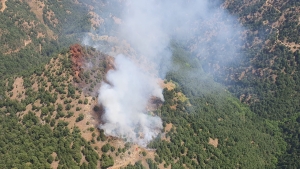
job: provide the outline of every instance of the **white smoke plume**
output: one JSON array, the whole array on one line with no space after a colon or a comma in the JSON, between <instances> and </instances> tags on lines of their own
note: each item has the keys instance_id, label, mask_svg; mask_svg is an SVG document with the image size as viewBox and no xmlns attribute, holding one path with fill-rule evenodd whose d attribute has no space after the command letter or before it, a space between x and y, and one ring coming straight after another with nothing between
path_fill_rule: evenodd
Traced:
<instances>
[{"instance_id":1,"label":"white smoke plume","mask_svg":"<svg viewBox=\"0 0 300 169\"><path fill-rule=\"evenodd\" d=\"M117 3L118 9L117 16L122 20L115 26L117 27L114 36L129 43L132 48L136 51L138 65L129 58L122 55L115 56L115 70L110 70L107 75L107 79L109 83L103 83L99 91L99 103L104 106L105 112L103 119L105 123L100 126L109 135L128 138L128 140L145 146L153 137L157 136L162 127L162 122L160 118L156 116L146 115L146 109L147 103L151 96L155 96L163 99L161 87L157 83L155 77L159 77L163 78L166 73L172 66L170 62L171 55L170 46L170 41L175 40L185 44L190 51L196 53L199 58L208 55L207 49L214 51L214 58L219 62L225 62L229 60L229 56L237 50L228 43L234 40L238 41L236 37L241 30L236 19L232 17L223 10L220 4L214 4L207 0L127 0L123 1L116 1L106 2L111 6L115 6L110 3ZM115 11L108 11L109 15L113 15ZM217 43L219 45L211 45L211 42ZM140 133L145 136L140 137Z\"/></svg>"},{"instance_id":2,"label":"white smoke plume","mask_svg":"<svg viewBox=\"0 0 300 169\"><path fill-rule=\"evenodd\" d=\"M162 122L159 117L146 114L146 107L148 103L148 99L152 96L155 96L163 100L162 90L155 79L142 70L126 57L122 55L115 56L115 70L110 70L107 75L107 80L111 84L103 83L100 89L98 99L105 109L105 113L102 118L106 123L100 126L100 128L104 129L107 134L114 136L127 138L128 141L134 142L144 146L154 137L157 135L162 127Z\"/></svg>"}]
</instances>

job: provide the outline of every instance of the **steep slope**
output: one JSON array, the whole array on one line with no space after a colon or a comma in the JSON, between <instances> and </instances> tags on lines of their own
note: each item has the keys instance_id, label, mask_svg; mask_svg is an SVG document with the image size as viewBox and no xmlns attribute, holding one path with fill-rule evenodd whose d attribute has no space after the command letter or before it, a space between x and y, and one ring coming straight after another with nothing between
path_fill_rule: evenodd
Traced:
<instances>
[{"instance_id":1,"label":"steep slope","mask_svg":"<svg viewBox=\"0 0 300 169\"><path fill-rule=\"evenodd\" d=\"M0 164L1 168L25 167L36 168L74 168L78 167L99 168L99 167L106 168L115 164L116 168L142 160L145 165L147 159L154 159L154 151L145 149L133 144L127 143L123 140L105 135L103 130L98 129L103 111L97 101L96 96L100 85L107 71L104 66L108 64L109 56L101 53L90 47L83 47L76 44L70 47L70 52L63 51L58 55L50 60L46 65L40 67L30 74L30 73L21 74L2 81L0 102L1 132ZM81 57L81 63L77 62L76 57ZM74 50L81 51L74 55ZM144 156L140 155L145 152Z\"/></svg>"},{"instance_id":2,"label":"steep slope","mask_svg":"<svg viewBox=\"0 0 300 169\"><path fill-rule=\"evenodd\" d=\"M247 58L243 63L235 66L228 67L227 71L233 78L226 80L220 76L219 80L223 83L229 86L229 90L237 96L243 102L249 104L251 108L254 112L267 119L271 119L279 121L283 132L289 145L286 153L282 157L280 161L280 167L289 168L299 168L299 164L294 162L299 158L299 152L298 139L293 136L299 135L299 130L289 130L286 128L297 128L297 122L292 122L289 120L299 117L299 78L299 51L300 47L299 34L300 30L299 23L299 17L300 3L295 0L284 1L276 0L260 0L246 3L235 1L225 1L225 7L232 13L238 16L240 20L248 29L244 53Z\"/></svg>"},{"instance_id":3,"label":"steep slope","mask_svg":"<svg viewBox=\"0 0 300 169\"><path fill-rule=\"evenodd\" d=\"M158 113L162 115L166 127L172 123L171 131L169 128L164 140L156 140L149 146L157 149L157 155L156 162L164 164L165 167L171 165L171 168L217 168L221 167L230 168L275 168L278 156L285 150L285 143L281 137L281 134L278 126L275 122L262 120L258 116L251 112L247 106L240 103L237 99L233 97L221 86L214 82L201 71L199 71L199 64L182 49L175 45L173 59L180 68L180 69L170 72L167 78L178 83L175 89L169 90L165 90L164 95L166 100L163 106ZM179 99L174 101L174 97L178 97L178 91L182 91L188 99L188 102L184 102Z\"/></svg>"},{"instance_id":4,"label":"steep slope","mask_svg":"<svg viewBox=\"0 0 300 169\"><path fill-rule=\"evenodd\" d=\"M52 166L66 166L70 168L76 165L83 165L91 157L84 158L68 157L64 159L58 152L59 146L40 148L43 154L29 154L27 159L23 153L27 151L18 140L27 140L32 143L28 147L44 142L38 138L29 140L37 134L36 126L42 127L50 135L45 135L46 142L51 142L51 137L55 137L54 142L58 144L61 134L54 136L58 128L66 133L66 144L73 145L72 140L80 136L66 130L74 131L74 125L81 126L81 134L93 147L82 141L78 143L93 154L92 148L96 149L106 166L111 166L113 158L118 160L114 164L119 167L142 160L137 166L153 166L158 163L160 168L167 166L192 168L196 165L207 167L227 166L231 167L268 167L275 168L276 162L280 168L298 168L299 150L299 111L299 65L300 61L299 20L300 3L296 0L262 0L250 1L224 0L222 4L216 0L216 4L226 9L238 19L245 29L237 33L236 37L228 40L226 44L214 42L211 38L214 32L208 32L206 37L197 37L192 41L185 43L183 48L200 61L203 71L199 73L205 77L189 87L184 84L194 82L194 77L184 77L184 72L193 69L193 64L183 59L187 66L181 66L182 72L171 72L168 77L169 84L173 82L176 87L165 91L166 102L161 109L156 112L163 118L166 132L150 146L158 149L156 159L152 151L143 159L139 153L127 154L137 149L132 147L127 152L122 141L120 150L108 152L103 157L100 148L108 142L98 140L106 138L103 132L91 128L98 123L99 118L92 110L96 103L97 90L105 76L103 72L108 70L105 59L91 58L87 61L98 64L97 69L86 66L85 71L72 72L70 59L66 56L70 44L82 42L83 35L91 30L92 38L103 52L114 54L122 52L131 54L135 53L129 45L115 37L117 26L121 24L120 16L120 1L67 0L57 1L36 0L24 1L13 0L9 1L2 0L0 6L0 49L1 105L2 129L1 155L3 164L15 153L22 152L15 161L11 161L0 168L8 168L25 166L41 168ZM223 55L229 47L228 43L240 49L237 53ZM23 132L25 136L19 139L14 135L6 134L10 131L18 135ZM240 100L240 102L227 93L220 84L225 85L227 90ZM205 44L205 50L196 50L194 46ZM224 24L211 21L210 25L214 28ZM19 145L9 154L5 153L14 145ZM36 162L36 156L44 164L48 158L48 164L43 165ZM185 57L186 53L178 49L179 57ZM96 155L93 155L91 166L95 167ZM91 55L95 55L95 49L87 47ZM112 144L120 144L111 137ZM282 140L282 136L287 141L287 147ZM51 162L58 154L58 161ZM39 66L50 61L46 67ZM31 108L37 118L29 112ZM56 52L62 52L57 59ZM74 74L79 76L73 81ZM145 158L154 158L154 162ZM201 138L201 142L193 138ZM72 150L64 150L71 154ZM81 152L77 147L74 151ZM147 150L139 149L140 153ZM236 39L242 39L242 44ZM182 58L176 60L182 63ZM194 131L188 131L192 126ZM274 144L274 150L269 146ZM286 146L286 153L282 153ZM213 80L220 83L218 86ZM103 164L97 160L98 165ZM127 159L122 161L123 156Z\"/></svg>"}]
</instances>

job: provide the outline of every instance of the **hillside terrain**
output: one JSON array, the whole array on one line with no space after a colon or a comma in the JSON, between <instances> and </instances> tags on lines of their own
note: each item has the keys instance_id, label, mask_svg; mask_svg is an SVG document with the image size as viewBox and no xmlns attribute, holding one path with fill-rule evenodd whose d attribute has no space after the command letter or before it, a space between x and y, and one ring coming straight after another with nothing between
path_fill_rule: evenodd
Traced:
<instances>
[{"instance_id":1,"label":"hillside terrain","mask_svg":"<svg viewBox=\"0 0 300 169\"><path fill-rule=\"evenodd\" d=\"M214 32L207 32L205 37L198 36L187 42L181 42L174 40L170 47L173 65L178 69L169 71L162 84L165 101L151 110L150 114L160 116L163 122L163 128L160 135L145 148L122 139L109 136L98 128L104 110L98 103L98 92L102 82L106 82L106 74L109 70L114 69L113 56L121 52L136 59L137 52L126 42L118 39L117 30L122 23L120 11L123 1L63 0L58 1L38 0L2 0L0 4L0 57L1 61L0 66L0 168L168 168L300 168L300 146L299 136L300 118L299 110L300 88L299 70L300 56L300 3L296 0L268 0L242 1L234 0L212 1L212 5L219 6L235 17L244 28L236 36L225 43L214 40ZM223 23L210 24L214 30L230 20ZM231 53L231 48L228 44L239 50L235 53ZM196 50L196 46L205 46L205 50ZM202 27L190 28L202 31Z\"/></svg>"},{"instance_id":2,"label":"hillside terrain","mask_svg":"<svg viewBox=\"0 0 300 169\"><path fill-rule=\"evenodd\" d=\"M22 70L27 69L46 62L50 59L53 54L58 52L67 47L71 44L78 41L82 33L89 31L90 26L88 10L80 5L66 1L58 1L54 3L51 3L47 1L31 0L25 1L14 0L10 1L1 1L3 6L1 13L0 37L1 49L0 57L2 61L0 65L1 69L0 74L1 77L22 71Z\"/></svg>"},{"instance_id":3,"label":"hillside terrain","mask_svg":"<svg viewBox=\"0 0 300 169\"><path fill-rule=\"evenodd\" d=\"M228 1L226 8L232 13L238 16L240 21L248 28L247 38L244 53L248 60L237 66L231 67L230 74L234 77L229 80L218 78L221 82L229 86L229 90L237 96L242 102L247 103L254 112L264 118L276 121L280 127L288 144L286 153L279 158L279 167L284 168L298 168L299 164L298 160L299 156L299 139L297 139L299 132L298 128L299 126L299 78L298 80L299 72L299 32L300 28L299 23L299 17L300 3L295 0L284 1L270 0L265 1L256 1L252 3L244 4L238 1Z\"/></svg>"},{"instance_id":4,"label":"hillside terrain","mask_svg":"<svg viewBox=\"0 0 300 169\"><path fill-rule=\"evenodd\" d=\"M97 129L101 114L95 97L90 94L94 89L94 78L100 80L104 77L105 69L92 69L98 68L98 64L105 64L107 56L95 51L91 48L86 49L87 53L83 52L78 54L87 61L90 59L95 60L93 66L81 71L78 76L74 66L79 65L73 62L74 50L83 50L82 46L75 45L70 48L70 52L66 53L61 53L57 56L53 58L44 66L30 75L22 75L17 77L13 77L4 81L3 92L1 103L1 141L1 146L1 168L11 168L15 167L20 168L28 167L33 168L76 168L76 166L92 168L109 166L115 163L120 166L127 165L130 161L134 162L148 158L153 158L153 151L142 148L137 145L132 145L122 140L104 135L103 130ZM144 156L140 155L143 151L148 153ZM22 135L21 139L17 135Z\"/></svg>"}]
</instances>

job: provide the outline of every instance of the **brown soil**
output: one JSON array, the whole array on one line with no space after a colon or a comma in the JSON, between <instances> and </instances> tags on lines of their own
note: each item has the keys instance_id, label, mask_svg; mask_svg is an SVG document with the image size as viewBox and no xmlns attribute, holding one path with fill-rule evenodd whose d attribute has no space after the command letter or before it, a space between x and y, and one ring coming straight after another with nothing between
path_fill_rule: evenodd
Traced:
<instances>
[{"instance_id":1,"label":"brown soil","mask_svg":"<svg viewBox=\"0 0 300 169\"><path fill-rule=\"evenodd\" d=\"M142 164L147 166L146 163L146 159L154 159L155 153L155 151L153 150L146 149L142 148L137 145L133 145L129 150L131 152L130 156L127 152L121 157L123 158L117 158L116 157L114 166L110 167L110 169L118 169L122 167L124 167L130 164L134 165L136 162L141 161L142 161ZM140 153L144 151L148 154L145 156L144 156Z\"/></svg>"},{"instance_id":2,"label":"brown soil","mask_svg":"<svg viewBox=\"0 0 300 169\"><path fill-rule=\"evenodd\" d=\"M24 46L26 46L32 42L32 40L30 39L28 40L24 40Z\"/></svg>"},{"instance_id":3,"label":"brown soil","mask_svg":"<svg viewBox=\"0 0 300 169\"><path fill-rule=\"evenodd\" d=\"M25 98L25 90L23 85L23 81L22 77L18 77L18 79L17 77L13 85L14 87L13 91L12 89L13 95L11 98L11 99L15 99L20 101Z\"/></svg>"},{"instance_id":4,"label":"brown soil","mask_svg":"<svg viewBox=\"0 0 300 169\"><path fill-rule=\"evenodd\" d=\"M166 123L165 132L168 132L172 129L173 125L172 123L168 123L167 125Z\"/></svg>"},{"instance_id":5,"label":"brown soil","mask_svg":"<svg viewBox=\"0 0 300 169\"><path fill-rule=\"evenodd\" d=\"M170 90L168 91L175 89L176 87L176 85L174 83L170 82L165 83L164 80L160 79L159 78L159 83L162 88L167 88L167 90Z\"/></svg>"},{"instance_id":6,"label":"brown soil","mask_svg":"<svg viewBox=\"0 0 300 169\"><path fill-rule=\"evenodd\" d=\"M72 107L70 111L75 113L74 114L72 117L68 118L63 118L63 120L69 122L69 128L73 129L72 128L75 126L79 127L79 128L82 132L82 137L89 141L92 139L92 132L89 131L89 128L93 127L97 127L91 122L93 119L93 118L91 115L91 105L89 104L85 105L86 104L78 104L76 99L69 104L74 105L74 107ZM84 119L82 121L78 122L76 122L76 118L82 113L84 115ZM89 100L89 103L93 102L92 101L92 97L85 97L83 94L82 94L79 99L83 100L86 98ZM76 111L76 107L80 107L80 111ZM61 102L62 105L63 103L63 101L59 101Z\"/></svg>"},{"instance_id":7,"label":"brown soil","mask_svg":"<svg viewBox=\"0 0 300 169\"><path fill-rule=\"evenodd\" d=\"M57 27L55 26L59 23L57 18L55 18L55 13L51 10L49 11L47 11L47 19L51 22L54 27Z\"/></svg>"},{"instance_id":8,"label":"brown soil","mask_svg":"<svg viewBox=\"0 0 300 169\"><path fill-rule=\"evenodd\" d=\"M173 110L177 110L177 104L173 105L169 107Z\"/></svg>"},{"instance_id":9,"label":"brown soil","mask_svg":"<svg viewBox=\"0 0 300 169\"><path fill-rule=\"evenodd\" d=\"M38 32L37 37L38 38L44 38L45 36L42 32Z\"/></svg>"},{"instance_id":10,"label":"brown soil","mask_svg":"<svg viewBox=\"0 0 300 169\"><path fill-rule=\"evenodd\" d=\"M0 0L0 1L2 4L2 9L0 9L1 12L5 12L3 11L7 8L6 3L7 0Z\"/></svg>"},{"instance_id":11,"label":"brown soil","mask_svg":"<svg viewBox=\"0 0 300 169\"><path fill-rule=\"evenodd\" d=\"M170 137L166 137L166 133L170 132L170 130L174 127L174 130L175 128L173 125L172 123L170 123L166 124L166 127L164 129L164 131L166 132L162 133L161 141L162 140L169 142L170 142Z\"/></svg>"},{"instance_id":12,"label":"brown soil","mask_svg":"<svg viewBox=\"0 0 300 169\"><path fill-rule=\"evenodd\" d=\"M159 169L171 169L171 165L170 165L166 168L164 166L165 162L163 160L163 163L159 164L158 167Z\"/></svg>"},{"instance_id":13,"label":"brown soil","mask_svg":"<svg viewBox=\"0 0 300 169\"><path fill-rule=\"evenodd\" d=\"M56 169L58 168L59 162L60 161L56 161L54 160L51 164L51 168ZM52 154L53 159L55 159L57 155L54 151Z\"/></svg>"},{"instance_id":14,"label":"brown soil","mask_svg":"<svg viewBox=\"0 0 300 169\"><path fill-rule=\"evenodd\" d=\"M217 148L218 144L218 139L217 138L215 139L209 138L209 144L210 144Z\"/></svg>"},{"instance_id":15,"label":"brown soil","mask_svg":"<svg viewBox=\"0 0 300 169\"><path fill-rule=\"evenodd\" d=\"M291 51L294 52L298 50L299 48L300 50L300 44L296 44L295 42L290 43L285 40L284 42L281 42L282 44L290 48Z\"/></svg>"}]
</instances>

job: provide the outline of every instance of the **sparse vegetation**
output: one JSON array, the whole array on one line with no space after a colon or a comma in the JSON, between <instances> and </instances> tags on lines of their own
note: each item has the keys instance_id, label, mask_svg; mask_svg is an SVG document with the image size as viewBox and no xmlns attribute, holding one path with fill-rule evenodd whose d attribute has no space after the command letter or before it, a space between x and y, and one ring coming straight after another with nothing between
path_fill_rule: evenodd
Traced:
<instances>
[{"instance_id":1,"label":"sparse vegetation","mask_svg":"<svg viewBox=\"0 0 300 169\"><path fill-rule=\"evenodd\" d=\"M88 99L87 98L84 100L84 104L88 104Z\"/></svg>"}]
</instances>

